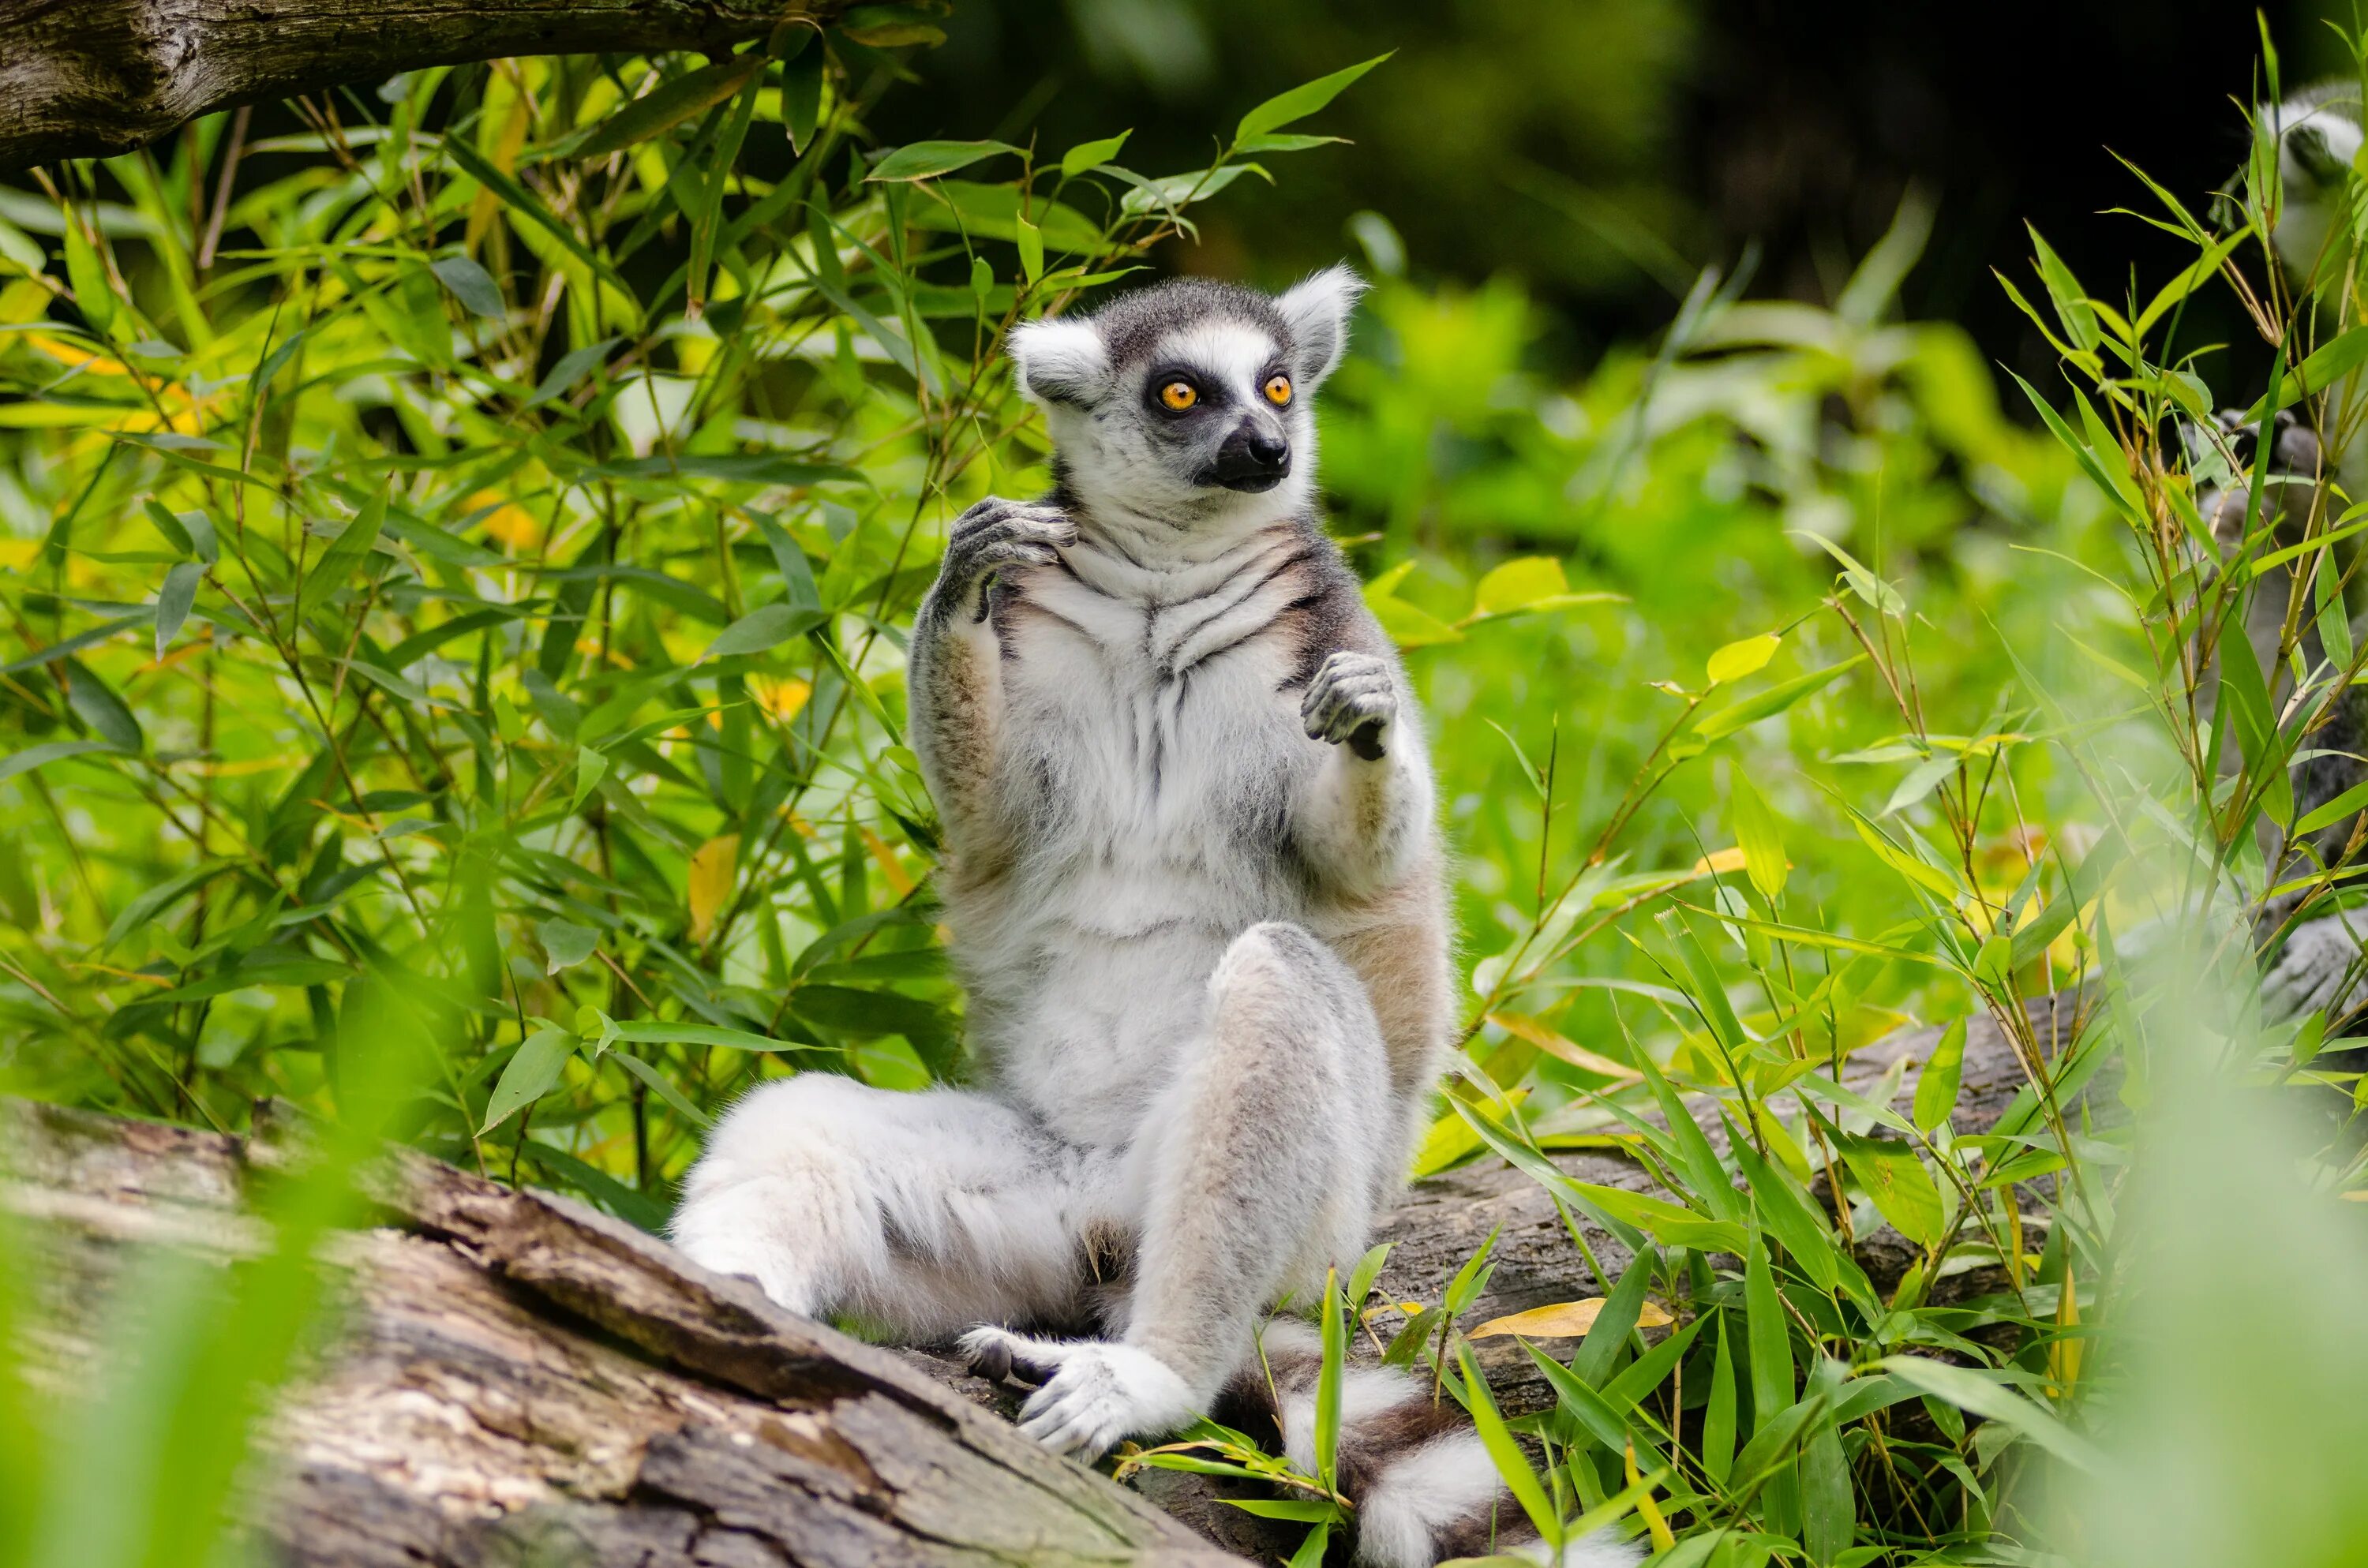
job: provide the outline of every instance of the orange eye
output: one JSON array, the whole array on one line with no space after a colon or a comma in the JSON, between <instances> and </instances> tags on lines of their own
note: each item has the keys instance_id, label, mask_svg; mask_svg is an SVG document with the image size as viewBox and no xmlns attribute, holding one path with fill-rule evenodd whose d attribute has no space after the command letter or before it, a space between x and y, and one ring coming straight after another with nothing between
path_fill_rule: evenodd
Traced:
<instances>
[{"instance_id":1,"label":"orange eye","mask_svg":"<svg viewBox=\"0 0 2368 1568\"><path fill-rule=\"evenodd\" d=\"M1176 381L1166 384L1160 391L1162 403L1171 411L1181 412L1190 409L1198 401L1198 392L1190 382Z\"/></svg>"},{"instance_id":2,"label":"orange eye","mask_svg":"<svg viewBox=\"0 0 2368 1568\"><path fill-rule=\"evenodd\" d=\"M1269 402L1279 406L1285 405L1290 402L1292 392L1292 382L1287 376L1277 374L1264 382L1263 392Z\"/></svg>"}]
</instances>

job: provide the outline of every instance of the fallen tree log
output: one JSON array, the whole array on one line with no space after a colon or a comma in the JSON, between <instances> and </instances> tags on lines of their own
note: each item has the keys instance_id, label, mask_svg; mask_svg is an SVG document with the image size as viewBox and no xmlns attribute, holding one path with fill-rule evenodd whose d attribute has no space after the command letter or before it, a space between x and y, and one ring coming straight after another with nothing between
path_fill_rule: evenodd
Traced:
<instances>
[{"instance_id":1,"label":"fallen tree log","mask_svg":"<svg viewBox=\"0 0 2368 1568\"><path fill-rule=\"evenodd\" d=\"M337 1239L345 1312L337 1340L277 1414L265 1438L270 1474L256 1494L255 1525L286 1562L328 1568L504 1563L538 1559L643 1564L844 1563L1219 1564L1289 1543L1197 1477L1152 1472L1138 1494L1026 1440L1001 1420L1014 1396L930 1352L883 1350L779 1310L746 1283L701 1271L659 1240L559 1195L508 1187L405 1153L370 1178L387 1224ZM0 1205L26 1221L51 1300L28 1348L45 1377L70 1382L96 1355L88 1301L142 1248L170 1244L231 1263L267 1244L245 1200L276 1145L21 1102L0 1102ZM1431 1301L1493 1227L1497 1273L1468 1321L1600 1292L1543 1187L1492 1161L1417 1185L1383 1228L1395 1246L1383 1290ZM1984 1019L1968 1031L1958 1125L1987 1126L2024 1081L2011 1045ZM1509 1340L1481 1344L1501 1401L1517 1411L1546 1403L1544 1387ZM1912 1029L1857 1053L1846 1076L1859 1086L1878 1083L1897 1060L1919 1064L1936 1032ZM1577 1179L1644 1190L1645 1169L1613 1153L1557 1155ZM1879 1281L1905 1266L1905 1243L1863 1237L1861 1255ZM2077 996L2035 1007L2043 1036L2071 1038ZM1614 1237L1591 1234L1608 1269L1628 1261Z\"/></svg>"},{"instance_id":2,"label":"fallen tree log","mask_svg":"<svg viewBox=\"0 0 2368 1568\"><path fill-rule=\"evenodd\" d=\"M1132 1563L1201 1568L1234 1562L1129 1491L1042 1449L890 1353L779 1311L747 1285L700 1271L662 1242L556 1195L510 1189L419 1157L405 1157L372 1184L393 1223L337 1238L343 1319L333 1346L272 1419L252 1511L256 1529L280 1562L327 1568L463 1568L536 1562L632 1565L1053 1565ZM242 1207L268 1152L223 1136L18 1102L0 1102L0 1202L20 1221L43 1306L19 1347L45 1381L81 1383L104 1347L88 1340L93 1301L142 1248L170 1244L231 1264L267 1244Z\"/></svg>"},{"instance_id":3,"label":"fallen tree log","mask_svg":"<svg viewBox=\"0 0 2368 1568\"><path fill-rule=\"evenodd\" d=\"M0 175L63 158L112 155L140 146L206 113L354 83L375 83L410 70L521 55L724 49L796 21L829 22L848 8L847 0L416 0L393 7L364 0L0 0Z\"/></svg>"}]
</instances>

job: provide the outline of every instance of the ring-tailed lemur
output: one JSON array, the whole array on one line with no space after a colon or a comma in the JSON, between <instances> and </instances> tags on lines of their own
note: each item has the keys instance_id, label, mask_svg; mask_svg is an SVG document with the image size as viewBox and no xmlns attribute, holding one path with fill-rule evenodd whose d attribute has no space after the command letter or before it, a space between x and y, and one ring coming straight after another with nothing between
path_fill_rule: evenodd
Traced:
<instances>
[{"instance_id":1,"label":"ring-tailed lemur","mask_svg":"<svg viewBox=\"0 0 2368 1568\"><path fill-rule=\"evenodd\" d=\"M1312 1463L1315 1352L1303 1326L1276 1322L1254 1348L1263 1313L1359 1257L1379 1209L1398 1187L1453 1028L1441 852L1419 715L1398 661L1312 510L1313 394L1340 358L1359 280L1335 268L1273 298L1210 281L1174 281L1123 297L1089 318L1036 321L1011 335L1022 392L1045 413L1058 484L1040 502L983 501L959 517L909 648L909 732L944 824L939 887L985 1086L895 1094L818 1073L762 1085L736 1105L688 1178L674 1236L697 1262L749 1277L795 1312L857 1313L917 1343L957 1336L978 1367L1033 1375L1022 1427L1056 1449L1093 1459L1124 1438L1166 1435L1229 1394L1260 1403L1300 1463ZM1360 1367L1343 1393L1342 1484L1356 1502L1363 1562L1409 1568L1531 1536L1474 1433L1409 1378ZM1632 1548L1596 1538L1567 1551L1568 1563L1633 1563ZM1097 1321L1110 1338L1038 1338L1006 1327L1073 1328Z\"/></svg>"}]
</instances>

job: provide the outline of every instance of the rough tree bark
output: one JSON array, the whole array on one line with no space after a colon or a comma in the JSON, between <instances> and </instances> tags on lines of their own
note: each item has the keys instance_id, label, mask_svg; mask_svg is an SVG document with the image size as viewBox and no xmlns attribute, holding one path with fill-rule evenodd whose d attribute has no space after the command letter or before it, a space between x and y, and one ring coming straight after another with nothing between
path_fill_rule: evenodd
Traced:
<instances>
[{"instance_id":1,"label":"rough tree bark","mask_svg":"<svg viewBox=\"0 0 2368 1568\"><path fill-rule=\"evenodd\" d=\"M0 175L60 158L120 154L214 110L358 82L377 82L406 70L519 55L724 48L800 17L827 21L848 9L848 0L413 0L393 6L372 0L0 0Z\"/></svg>"},{"instance_id":2,"label":"rough tree bark","mask_svg":"<svg viewBox=\"0 0 2368 1568\"><path fill-rule=\"evenodd\" d=\"M745 1283L700 1271L660 1241L557 1195L510 1188L407 1153L372 1179L385 1224L341 1235L331 1255L345 1274L337 1336L270 1424L256 1524L286 1562L325 1568L465 1568L549 1560L669 1568L697 1564L1155 1564L1190 1568L1269 1553L1290 1538L1231 1507L1201 1478L1152 1472L1139 1494L1035 1447L999 1419L1012 1400L939 1356L877 1348L778 1310ZM0 1102L0 1206L27 1221L46 1308L26 1344L39 1376L75 1381L95 1355L91 1304L142 1248L172 1244L232 1263L265 1243L243 1205L250 1181L275 1163L270 1145L20 1102ZM1431 1300L1492 1227L1500 1228L1493 1283L1466 1321L1599 1292L1541 1187L1494 1162L1418 1185L1383 1229L1395 1246L1383 1290ZM2011 1047L1987 1020L1969 1031L1959 1126L1987 1126L2023 1081ZM1503 1401L1517 1410L1542 1406L1545 1392L1508 1340L1481 1346ZM1850 1059L1849 1081L1865 1087L1904 1056L1919 1064L1933 1031L1905 1031ZM1652 1186L1642 1168L1611 1153L1558 1157L1577 1179L1640 1189ZM1897 1278L1907 1244L1877 1233L1861 1251L1878 1281ZM2078 1001L2068 996L2038 1017L2068 1045ZM1608 1269L1627 1262L1614 1238L1590 1235Z\"/></svg>"}]
</instances>

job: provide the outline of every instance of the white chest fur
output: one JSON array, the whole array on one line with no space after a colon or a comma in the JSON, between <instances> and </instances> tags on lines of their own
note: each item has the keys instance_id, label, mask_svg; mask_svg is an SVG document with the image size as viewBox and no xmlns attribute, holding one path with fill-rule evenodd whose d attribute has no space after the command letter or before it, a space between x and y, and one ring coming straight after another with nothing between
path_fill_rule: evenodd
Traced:
<instances>
[{"instance_id":1,"label":"white chest fur","mask_svg":"<svg viewBox=\"0 0 2368 1568\"><path fill-rule=\"evenodd\" d=\"M1088 544L1058 566L1026 573L997 605L1003 729L992 792L1016 846L1011 874L973 907L950 906L973 985L973 1036L1001 1081L1067 1136L1095 1144L1122 1142L1200 1025L1205 981L1228 939L1261 919L1312 920L1310 881L1291 840L1291 804L1327 751L1300 729L1295 677L1304 655L1287 612L1307 591L1308 540L1279 529L1194 566L1153 572Z\"/></svg>"}]
</instances>

